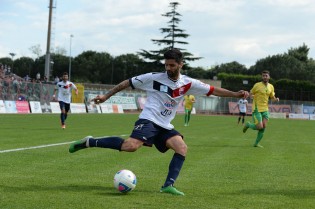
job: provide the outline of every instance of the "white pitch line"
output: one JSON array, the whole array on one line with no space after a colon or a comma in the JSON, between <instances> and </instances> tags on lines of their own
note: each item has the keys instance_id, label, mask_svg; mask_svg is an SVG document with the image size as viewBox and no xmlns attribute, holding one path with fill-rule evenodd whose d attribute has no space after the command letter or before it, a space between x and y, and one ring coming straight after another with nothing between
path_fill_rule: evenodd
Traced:
<instances>
[{"instance_id":1,"label":"white pitch line","mask_svg":"<svg viewBox=\"0 0 315 209\"><path fill-rule=\"evenodd\" d=\"M54 144L50 144L37 146L22 148L13 149L5 150L0 150L0 153L14 152L19 151L34 149L44 148L49 147L62 145L69 144L73 142L75 141L73 141L71 142L67 142Z\"/></svg>"},{"instance_id":2,"label":"white pitch line","mask_svg":"<svg viewBox=\"0 0 315 209\"><path fill-rule=\"evenodd\" d=\"M37 149L44 148L48 147L57 146L68 144L70 144L76 141L70 141L72 142L67 142L52 144L42 145L29 147L21 148L14 149L4 150L0 150L0 153L5 153L12 152L21 151L33 149ZM125 135L119 135L122 136L127 136Z\"/></svg>"}]
</instances>

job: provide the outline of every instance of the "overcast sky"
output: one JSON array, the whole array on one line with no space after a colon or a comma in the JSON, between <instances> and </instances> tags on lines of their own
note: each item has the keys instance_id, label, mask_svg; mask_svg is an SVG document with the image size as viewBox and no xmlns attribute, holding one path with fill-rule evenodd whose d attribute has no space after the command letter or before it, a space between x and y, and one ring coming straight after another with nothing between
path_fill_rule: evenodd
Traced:
<instances>
[{"instance_id":1,"label":"overcast sky","mask_svg":"<svg viewBox=\"0 0 315 209\"><path fill-rule=\"evenodd\" d=\"M304 43L310 48L310 57L315 58L315 0L177 0L180 4L177 11L182 15L179 27L190 35L186 40L190 45L178 46L185 48L196 56L200 56L204 59L190 63L191 66L209 67L218 64L236 61L247 66L254 65L256 61L269 55L282 54L292 47L296 48ZM55 7L54 12L52 46L66 49L69 56L70 40L70 35L73 34L72 43L72 56L76 56L86 50L94 50L100 52L107 52L115 56L127 53L137 53L140 49L155 50L161 48L152 43L151 39L163 39L159 29L167 26L168 18L160 15L170 11L169 0L55 0ZM39 44L44 55L46 51L47 32L48 26L49 0L0 0L0 57L10 57L9 52L16 53L15 59L22 56L35 57L28 48Z\"/></svg>"}]
</instances>

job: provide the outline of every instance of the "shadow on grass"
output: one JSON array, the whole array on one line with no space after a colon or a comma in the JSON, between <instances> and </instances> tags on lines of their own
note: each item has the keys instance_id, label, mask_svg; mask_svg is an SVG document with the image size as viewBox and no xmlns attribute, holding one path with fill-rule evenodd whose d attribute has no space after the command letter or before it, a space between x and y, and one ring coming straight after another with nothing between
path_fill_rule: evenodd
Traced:
<instances>
[{"instance_id":1,"label":"shadow on grass","mask_svg":"<svg viewBox=\"0 0 315 209\"><path fill-rule=\"evenodd\" d=\"M246 190L241 190L238 192L228 193L231 195L273 195L286 196L300 199L314 197L315 195L315 190L307 189L282 189L278 190L270 189L248 189Z\"/></svg>"},{"instance_id":2,"label":"shadow on grass","mask_svg":"<svg viewBox=\"0 0 315 209\"><path fill-rule=\"evenodd\" d=\"M0 185L0 188L6 192L14 193L25 192L40 192L51 191L78 192L94 192L99 195L104 195L117 196L126 195L117 191L116 191L114 187L97 186L89 185L75 185L55 186L48 186L42 185L44 186L32 185L18 187ZM140 193L151 193L155 191L152 191L138 190L135 192Z\"/></svg>"}]
</instances>

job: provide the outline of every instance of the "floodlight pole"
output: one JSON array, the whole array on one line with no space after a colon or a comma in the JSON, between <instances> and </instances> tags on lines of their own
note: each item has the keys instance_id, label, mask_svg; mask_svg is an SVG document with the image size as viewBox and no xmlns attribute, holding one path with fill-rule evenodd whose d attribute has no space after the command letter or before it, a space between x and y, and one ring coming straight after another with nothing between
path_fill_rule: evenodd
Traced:
<instances>
[{"instance_id":1,"label":"floodlight pole","mask_svg":"<svg viewBox=\"0 0 315 209\"><path fill-rule=\"evenodd\" d=\"M47 43L46 49L45 66L45 75L47 79L48 82L50 78L50 48L51 34L51 30L52 14L53 4L53 0L50 0L49 9L49 15L48 26Z\"/></svg>"},{"instance_id":2,"label":"floodlight pole","mask_svg":"<svg viewBox=\"0 0 315 209\"><path fill-rule=\"evenodd\" d=\"M71 79L71 59L72 61L71 56L72 42L72 38L74 37L71 33L70 38L70 42L69 57L69 74L68 72L69 76L69 82Z\"/></svg>"}]
</instances>

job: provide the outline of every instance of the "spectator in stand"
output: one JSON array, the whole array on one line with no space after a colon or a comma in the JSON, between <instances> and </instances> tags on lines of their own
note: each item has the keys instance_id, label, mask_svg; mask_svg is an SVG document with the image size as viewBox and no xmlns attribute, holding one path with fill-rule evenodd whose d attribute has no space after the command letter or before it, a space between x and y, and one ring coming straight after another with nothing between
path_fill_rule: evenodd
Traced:
<instances>
[{"instance_id":1,"label":"spectator in stand","mask_svg":"<svg viewBox=\"0 0 315 209\"><path fill-rule=\"evenodd\" d=\"M5 74L4 70L4 66L0 63L0 79L4 79Z\"/></svg>"},{"instance_id":2,"label":"spectator in stand","mask_svg":"<svg viewBox=\"0 0 315 209\"><path fill-rule=\"evenodd\" d=\"M28 82L30 81L30 79L29 75L26 75L24 78L25 81Z\"/></svg>"},{"instance_id":3,"label":"spectator in stand","mask_svg":"<svg viewBox=\"0 0 315 209\"><path fill-rule=\"evenodd\" d=\"M36 78L37 82L40 82L40 76L41 78L39 71L36 75Z\"/></svg>"},{"instance_id":4,"label":"spectator in stand","mask_svg":"<svg viewBox=\"0 0 315 209\"><path fill-rule=\"evenodd\" d=\"M58 76L55 76L54 82L55 82L56 85L60 80Z\"/></svg>"},{"instance_id":5,"label":"spectator in stand","mask_svg":"<svg viewBox=\"0 0 315 209\"><path fill-rule=\"evenodd\" d=\"M46 76L44 76L44 78L42 82L43 83L48 83L48 80Z\"/></svg>"},{"instance_id":6,"label":"spectator in stand","mask_svg":"<svg viewBox=\"0 0 315 209\"><path fill-rule=\"evenodd\" d=\"M20 86L18 80L13 76L12 78L12 82L14 90L14 93L18 93L19 95L19 88Z\"/></svg>"}]
</instances>

